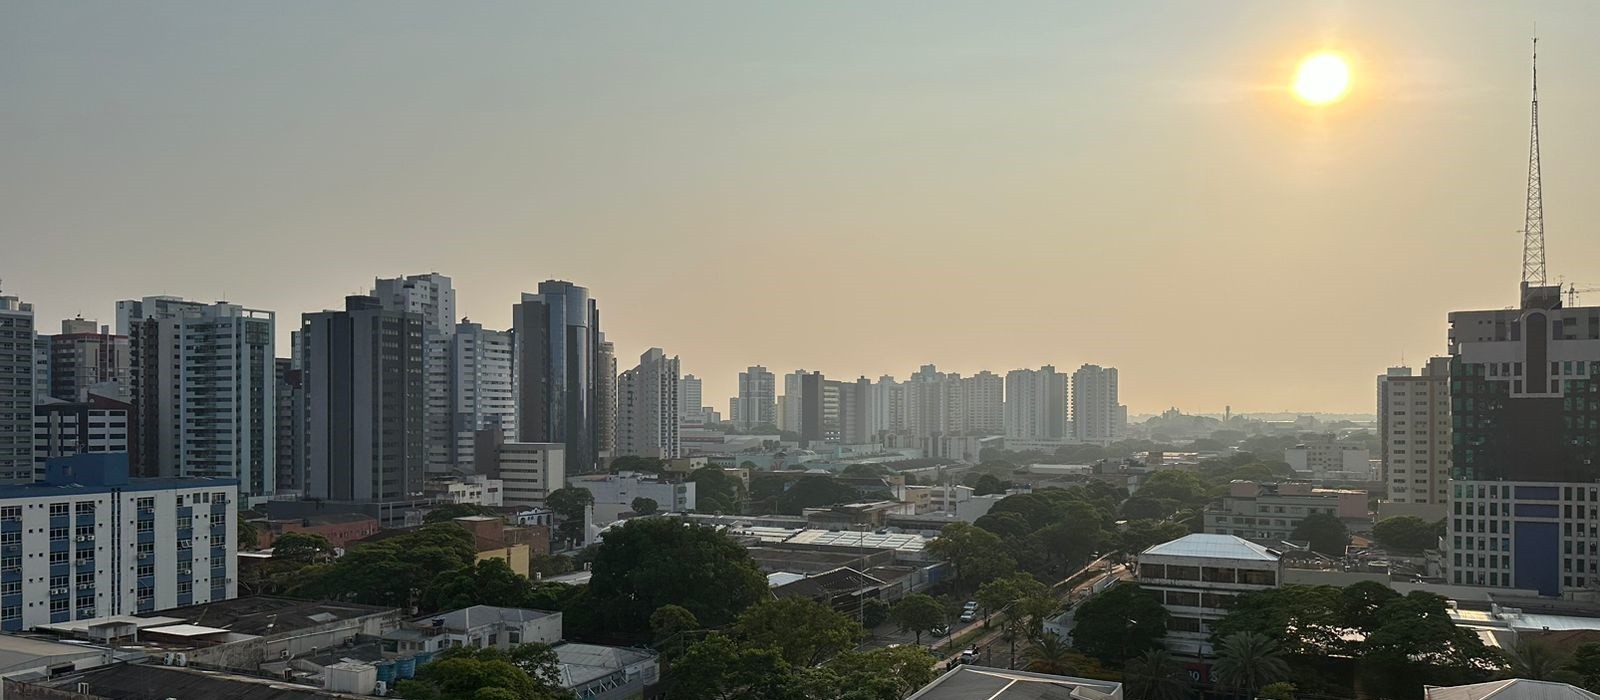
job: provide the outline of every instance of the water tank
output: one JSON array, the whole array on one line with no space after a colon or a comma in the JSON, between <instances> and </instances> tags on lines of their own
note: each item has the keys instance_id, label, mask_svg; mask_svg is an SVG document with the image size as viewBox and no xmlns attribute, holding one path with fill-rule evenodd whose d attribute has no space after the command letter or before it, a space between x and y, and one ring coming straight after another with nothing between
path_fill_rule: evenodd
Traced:
<instances>
[{"instance_id":1,"label":"water tank","mask_svg":"<svg viewBox=\"0 0 1600 700\"><path fill-rule=\"evenodd\" d=\"M395 671L398 678L407 679L414 678L417 664L415 657L408 657L397 660Z\"/></svg>"},{"instance_id":2,"label":"water tank","mask_svg":"<svg viewBox=\"0 0 1600 700\"><path fill-rule=\"evenodd\" d=\"M385 661L375 664L376 670L376 680L382 682L391 683L395 680L396 674L396 663L389 661Z\"/></svg>"}]
</instances>

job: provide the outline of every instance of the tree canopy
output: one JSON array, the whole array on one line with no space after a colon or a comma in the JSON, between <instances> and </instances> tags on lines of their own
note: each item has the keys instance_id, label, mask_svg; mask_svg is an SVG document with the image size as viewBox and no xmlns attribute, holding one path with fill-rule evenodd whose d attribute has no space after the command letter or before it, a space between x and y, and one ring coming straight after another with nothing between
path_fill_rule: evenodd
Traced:
<instances>
[{"instance_id":1,"label":"tree canopy","mask_svg":"<svg viewBox=\"0 0 1600 700\"><path fill-rule=\"evenodd\" d=\"M1296 540L1309 542L1310 547L1313 551L1333 557L1343 556L1350 539L1346 526L1334 515L1326 513L1316 513L1307 516L1294 529L1291 537Z\"/></svg>"},{"instance_id":2,"label":"tree canopy","mask_svg":"<svg viewBox=\"0 0 1600 700\"><path fill-rule=\"evenodd\" d=\"M696 510L700 512L735 514L740 513L740 496L741 482L718 466L708 466L697 469L690 474L689 481L696 483Z\"/></svg>"},{"instance_id":3,"label":"tree canopy","mask_svg":"<svg viewBox=\"0 0 1600 700\"><path fill-rule=\"evenodd\" d=\"M1106 662L1120 662L1143 653L1148 650L1161 648L1161 639L1165 636L1168 617L1168 611L1148 593L1135 584L1129 583L1115 586L1081 603L1074 616L1073 641L1074 647L1087 654Z\"/></svg>"},{"instance_id":4,"label":"tree canopy","mask_svg":"<svg viewBox=\"0 0 1600 700\"><path fill-rule=\"evenodd\" d=\"M803 476L785 491L778 495L776 503L778 512L793 515L801 514L805 508L837 505L854 501L860 496L855 488L836 480L830 476L816 475Z\"/></svg>"},{"instance_id":5,"label":"tree canopy","mask_svg":"<svg viewBox=\"0 0 1600 700\"><path fill-rule=\"evenodd\" d=\"M733 627L733 636L745 644L777 650L786 662L797 667L813 666L859 644L866 635L861 625L825 604L802 598L784 598L763 602L747 609L739 616Z\"/></svg>"},{"instance_id":6,"label":"tree canopy","mask_svg":"<svg viewBox=\"0 0 1600 700\"><path fill-rule=\"evenodd\" d=\"M769 595L766 577L759 571L743 547L718 530L662 518L632 520L607 531L594 556L588 603L609 629L638 636L650 631L649 618L661 606L673 603L690 611L704 626L717 627L731 623L741 612Z\"/></svg>"},{"instance_id":7,"label":"tree canopy","mask_svg":"<svg viewBox=\"0 0 1600 700\"><path fill-rule=\"evenodd\" d=\"M1431 523L1423 519L1410 516L1398 516L1384 519L1376 523L1373 529L1373 536L1379 544L1387 548L1413 552L1438 548L1442 521Z\"/></svg>"},{"instance_id":8,"label":"tree canopy","mask_svg":"<svg viewBox=\"0 0 1600 700\"><path fill-rule=\"evenodd\" d=\"M473 566L477 557L472 534L451 523L437 523L374 542L353 545L342 557L330 564L307 567L296 573L296 582L289 592L297 595L395 607L407 607L422 600L433 585L452 580L450 574Z\"/></svg>"},{"instance_id":9,"label":"tree canopy","mask_svg":"<svg viewBox=\"0 0 1600 700\"><path fill-rule=\"evenodd\" d=\"M521 645L509 653L493 648L460 647L447 650L437 659L418 668L415 678L400 680L395 687L396 695L411 700L568 700L574 696L559 685L556 655L549 647L541 644L531 643Z\"/></svg>"}]
</instances>

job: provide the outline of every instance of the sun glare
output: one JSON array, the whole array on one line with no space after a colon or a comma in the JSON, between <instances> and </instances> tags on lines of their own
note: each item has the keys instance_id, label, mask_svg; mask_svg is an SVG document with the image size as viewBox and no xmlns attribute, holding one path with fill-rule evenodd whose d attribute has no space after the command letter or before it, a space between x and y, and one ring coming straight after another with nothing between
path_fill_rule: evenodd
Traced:
<instances>
[{"instance_id":1,"label":"sun glare","mask_svg":"<svg viewBox=\"0 0 1600 700\"><path fill-rule=\"evenodd\" d=\"M1342 56L1331 52L1321 52L1306 57L1300 64L1296 74L1293 86L1294 93L1304 102L1311 105L1325 105L1339 101L1347 94L1350 83L1350 73L1348 64Z\"/></svg>"}]
</instances>

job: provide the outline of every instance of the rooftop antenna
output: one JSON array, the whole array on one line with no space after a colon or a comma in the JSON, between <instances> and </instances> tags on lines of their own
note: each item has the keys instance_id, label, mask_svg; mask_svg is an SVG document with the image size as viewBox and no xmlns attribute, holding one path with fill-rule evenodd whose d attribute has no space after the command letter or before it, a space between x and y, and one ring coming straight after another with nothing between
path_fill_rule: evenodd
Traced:
<instances>
[{"instance_id":1,"label":"rooftop antenna","mask_svg":"<svg viewBox=\"0 0 1600 700\"><path fill-rule=\"evenodd\" d=\"M1522 279L1523 285L1544 285L1546 281L1546 263L1544 233L1538 119L1537 78L1537 37L1532 38L1532 87L1530 148L1525 222Z\"/></svg>"}]
</instances>

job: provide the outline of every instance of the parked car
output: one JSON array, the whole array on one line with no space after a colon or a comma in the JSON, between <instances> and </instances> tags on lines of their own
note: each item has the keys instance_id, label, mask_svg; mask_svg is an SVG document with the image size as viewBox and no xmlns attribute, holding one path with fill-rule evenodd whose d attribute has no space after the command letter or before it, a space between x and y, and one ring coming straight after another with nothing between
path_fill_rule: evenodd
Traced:
<instances>
[{"instance_id":1,"label":"parked car","mask_svg":"<svg viewBox=\"0 0 1600 700\"><path fill-rule=\"evenodd\" d=\"M964 604L963 609L965 611L973 611L977 609L978 605L977 601L968 601Z\"/></svg>"},{"instance_id":2,"label":"parked car","mask_svg":"<svg viewBox=\"0 0 1600 700\"><path fill-rule=\"evenodd\" d=\"M967 623L975 621L976 617L976 611L970 610L963 613L959 618L960 622Z\"/></svg>"},{"instance_id":3,"label":"parked car","mask_svg":"<svg viewBox=\"0 0 1600 700\"><path fill-rule=\"evenodd\" d=\"M936 637L942 637L948 635L950 630L948 624L941 624L934 627L929 632Z\"/></svg>"},{"instance_id":4,"label":"parked car","mask_svg":"<svg viewBox=\"0 0 1600 700\"><path fill-rule=\"evenodd\" d=\"M960 658L961 663L967 664L971 664L976 662L978 658L978 653L976 649L968 649L963 651Z\"/></svg>"}]
</instances>

